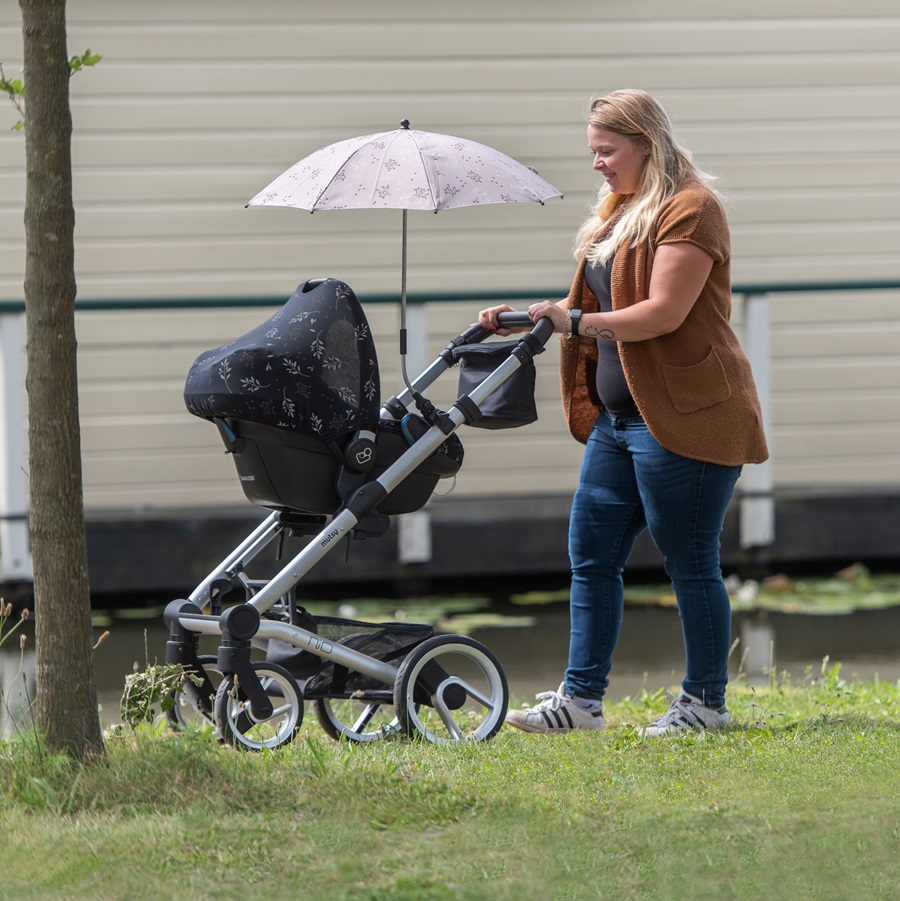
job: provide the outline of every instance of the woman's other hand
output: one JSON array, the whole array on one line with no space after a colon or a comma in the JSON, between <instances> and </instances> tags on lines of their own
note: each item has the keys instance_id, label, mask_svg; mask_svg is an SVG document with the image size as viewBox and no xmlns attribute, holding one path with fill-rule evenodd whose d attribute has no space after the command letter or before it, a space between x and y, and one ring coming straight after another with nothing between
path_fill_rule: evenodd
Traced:
<instances>
[{"instance_id":1,"label":"woman's other hand","mask_svg":"<svg viewBox=\"0 0 900 901\"><path fill-rule=\"evenodd\" d=\"M531 305L528 309L528 314L530 319L535 322L542 318L548 318L553 322L555 332L563 332L565 325L565 311L562 305L565 302L555 302L548 300L543 300Z\"/></svg>"},{"instance_id":2,"label":"woman's other hand","mask_svg":"<svg viewBox=\"0 0 900 901\"><path fill-rule=\"evenodd\" d=\"M504 304L484 309L480 311L478 319L478 324L483 328L502 336L512 334L513 330L500 328L497 317L500 312L515 312L514 308Z\"/></svg>"}]
</instances>

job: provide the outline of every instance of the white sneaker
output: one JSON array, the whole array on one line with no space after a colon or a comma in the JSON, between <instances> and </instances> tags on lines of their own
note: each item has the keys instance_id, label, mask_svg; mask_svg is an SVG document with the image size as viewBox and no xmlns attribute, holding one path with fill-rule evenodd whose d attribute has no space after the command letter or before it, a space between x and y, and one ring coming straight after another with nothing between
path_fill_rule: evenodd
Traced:
<instances>
[{"instance_id":1,"label":"white sneaker","mask_svg":"<svg viewBox=\"0 0 900 901\"><path fill-rule=\"evenodd\" d=\"M605 726L600 705L594 710L588 710L578 705L572 697L564 692L565 685L561 684L557 690L538 693L535 697L542 702L531 708L509 711L506 716L506 723L525 732L534 733L565 734L574 729L602 730Z\"/></svg>"},{"instance_id":2,"label":"white sneaker","mask_svg":"<svg viewBox=\"0 0 900 901\"><path fill-rule=\"evenodd\" d=\"M682 692L666 713L652 724L642 730L642 736L649 738L653 738L668 734L694 731L703 732L709 729L721 728L730 724L730 717L726 707L712 708L704 705L700 699L686 693Z\"/></svg>"}]
</instances>

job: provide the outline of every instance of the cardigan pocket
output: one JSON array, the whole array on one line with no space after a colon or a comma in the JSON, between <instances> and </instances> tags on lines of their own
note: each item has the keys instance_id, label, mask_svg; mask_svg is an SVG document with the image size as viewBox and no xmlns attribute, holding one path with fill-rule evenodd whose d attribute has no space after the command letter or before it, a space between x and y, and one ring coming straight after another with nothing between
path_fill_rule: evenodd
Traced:
<instances>
[{"instance_id":1,"label":"cardigan pocket","mask_svg":"<svg viewBox=\"0 0 900 901\"><path fill-rule=\"evenodd\" d=\"M682 414L690 414L716 405L729 399L732 393L723 364L715 349L711 349L705 359L698 363L690 366L678 366L662 363L663 374L668 394L676 411Z\"/></svg>"}]
</instances>

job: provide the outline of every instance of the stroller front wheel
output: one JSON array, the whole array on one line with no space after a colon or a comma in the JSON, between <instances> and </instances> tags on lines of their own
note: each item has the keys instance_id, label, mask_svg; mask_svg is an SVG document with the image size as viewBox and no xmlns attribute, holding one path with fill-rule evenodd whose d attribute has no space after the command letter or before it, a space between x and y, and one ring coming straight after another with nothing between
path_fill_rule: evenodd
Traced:
<instances>
[{"instance_id":1,"label":"stroller front wheel","mask_svg":"<svg viewBox=\"0 0 900 901\"><path fill-rule=\"evenodd\" d=\"M196 674L204 680L202 685L198 685L188 677L178 691L174 692L172 698L172 706L166 710L166 718L175 728L188 729L208 724L214 726L214 702L217 690L222 678L215 655L200 655L197 660L201 672Z\"/></svg>"},{"instance_id":2,"label":"stroller front wheel","mask_svg":"<svg viewBox=\"0 0 900 901\"><path fill-rule=\"evenodd\" d=\"M245 691L232 675L228 675L220 684L215 697L215 719L223 740L245 750L275 749L292 742L299 730L303 720L303 701L295 679L283 667L267 662L255 662L251 665L273 707L272 715L262 719L254 717Z\"/></svg>"},{"instance_id":3,"label":"stroller front wheel","mask_svg":"<svg viewBox=\"0 0 900 901\"><path fill-rule=\"evenodd\" d=\"M442 635L427 640L416 646L401 663L395 682L394 699L398 722L402 731L410 737L419 736L433 743L447 743L464 740L486 740L494 736L503 724L508 705L508 689L505 675L497 658L482 644L470 638L457 635Z\"/></svg>"}]
</instances>

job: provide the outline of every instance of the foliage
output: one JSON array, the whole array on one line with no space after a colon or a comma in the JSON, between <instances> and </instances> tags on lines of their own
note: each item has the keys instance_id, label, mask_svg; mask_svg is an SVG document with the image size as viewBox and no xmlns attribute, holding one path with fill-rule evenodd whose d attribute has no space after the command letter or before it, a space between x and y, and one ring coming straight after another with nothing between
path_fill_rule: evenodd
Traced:
<instances>
[{"instance_id":1,"label":"foliage","mask_svg":"<svg viewBox=\"0 0 900 901\"><path fill-rule=\"evenodd\" d=\"M194 674L187 674L181 664L151 664L142 671L137 671L125 677L125 686L120 706L121 719L133 728L140 723L152 723L159 713L163 713L175 706L175 694L182 690L185 680L189 678L200 687L204 681Z\"/></svg>"},{"instance_id":2,"label":"foliage","mask_svg":"<svg viewBox=\"0 0 900 901\"><path fill-rule=\"evenodd\" d=\"M21 131L25 124L25 87L21 79L6 79L3 69L2 62L0 62L0 90L8 95L11 102L22 118L12 126L11 131ZM72 56L69 61L70 76L85 68L97 65L103 59L101 55L92 53L88 48L83 54Z\"/></svg>"},{"instance_id":3,"label":"foliage","mask_svg":"<svg viewBox=\"0 0 900 901\"><path fill-rule=\"evenodd\" d=\"M8 80L5 76L1 62L0 65L0 90L8 94L10 101L22 117L11 128L12 131L21 131L24 126L24 102L25 92L23 82L17 79L13 80Z\"/></svg>"},{"instance_id":4,"label":"foliage","mask_svg":"<svg viewBox=\"0 0 900 901\"><path fill-rule=\"evenodd\" d=\"M871 610L900 605L900 577L896 574L873 574L863 564L855 564L828 577L793 578L784 574L776 574L758 582L749 580L733 587L732 606L738 610L771 610L789 613L827 614L842 614L864 609Z\"/></svg>"},{"instance_id":5,"label":"foliage","mask_svg":"<svg viewBox=\"0 0 900 901\"><path fill-rule=\"evenodd\" d=\"M87 67L91 67L96 65L103 59L102 55L94 54L88 49L80 56L76 55L71 57L69 61L70 74L73 74Z\"/></svg>"}]
</instances>

